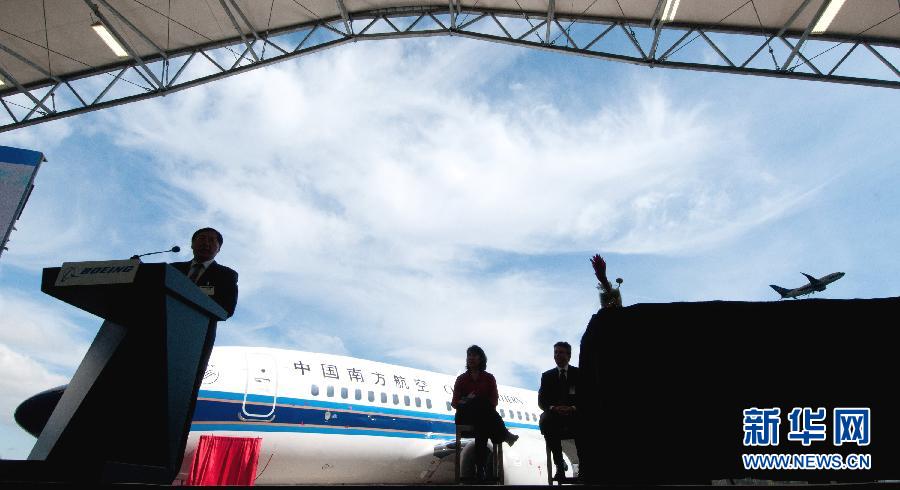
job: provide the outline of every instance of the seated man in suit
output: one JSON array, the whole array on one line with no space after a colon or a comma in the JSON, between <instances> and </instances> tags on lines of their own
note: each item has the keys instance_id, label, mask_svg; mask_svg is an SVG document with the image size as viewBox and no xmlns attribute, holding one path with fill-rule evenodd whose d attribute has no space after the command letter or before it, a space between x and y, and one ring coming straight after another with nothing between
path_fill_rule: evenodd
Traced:
<instances>
[{"instance_id":1,"label":"seated man in suit","mask_svg":"<svg viewBox=\"0 0 900 490\"><path fill-rule=\"evenodd\" d=\"M540 418L540 429L551 452L556 468L554 478L564 477L567 467L562 456L561 440L565 438L575 438L576 450L579 450L579 440L577 436L577 402L575 389L578 376L578 367L568 365L571 357L571 347L569 343L560 341L554 344L554 357L557 367L543 373L538 394L538 403L543 412Z\"/></svg>"}]
</instances>

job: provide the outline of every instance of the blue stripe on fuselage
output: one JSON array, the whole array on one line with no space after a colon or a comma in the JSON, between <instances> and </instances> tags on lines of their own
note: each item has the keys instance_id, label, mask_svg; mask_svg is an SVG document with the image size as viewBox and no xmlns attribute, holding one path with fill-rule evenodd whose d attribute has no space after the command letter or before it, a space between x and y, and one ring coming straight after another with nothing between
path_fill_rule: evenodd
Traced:
<instances>
[{"instance_id":1,"label":"blue stripe on fuselage","mask_svg":"<svg viewBox=\"0 0 900 490\"><path fill-rule=\"evenodd\" d=\"M446 420L453 422L454 415L429 412L398 409L361 404L345 403L285 397L278 396L277 405L287 405L324 408L333 410L373 412L388 415ZM200 390L198 398L212 398L224 400L234 400L243 402L245 394L228 392ZM248 394L247 401L253 403L271 406L272 397Z\"/></svg>"},{"instance_id":2,"label":"blue stripe on fuselage","mask_svg":"<svg viewBox=\"0 0 900 490\"><path fill-rule=\"evenodd\" d=\"M253 423L230 424L198 423L194 422L191 427L191 431L241 431L264 432L286 432L357 435L408 438L444 440L453 440L456 434L438 434L394 431L337 427L303 426L283 426L267 424Z\"/></svg>"},{"instance_id":3,"label":"blue stripe on fuselage","mask_svg":"<svg viewBox=\"0 0 900 490\"><path fill-rule=\"evenodd\" d=\"M455 429L452 415L365 405L279 397L273 416L262 423L258 420L236 423L245 419L240 416L244 395L238 393L200 390L192 424L192 430L251 430L284 431L333 433L332 428L346 434L373 435L384 435L398 437L415 437L454 436ZM247 406L251 413L268 413L271 409L271 397L248 395ZM505 422L509 428L538 429L537 425ZM315 428L303 427L314 424ZM384 432L394 430L405 432Z\"/></svg>"}]
</instances>

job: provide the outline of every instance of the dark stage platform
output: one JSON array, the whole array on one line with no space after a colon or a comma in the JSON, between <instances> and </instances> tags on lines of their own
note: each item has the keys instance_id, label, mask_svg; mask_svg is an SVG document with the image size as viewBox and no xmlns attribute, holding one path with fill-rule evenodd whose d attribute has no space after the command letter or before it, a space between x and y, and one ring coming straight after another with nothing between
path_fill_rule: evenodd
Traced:
<instances>
[{"instance_id":1,"label":"dark stage platform","mask_svg":"<svg viewBox=\"0 0 900 490\"><path fill-rule=\"evenodd\" d=\"M793 300L761 303L720 301L691 303L639 304L616 310L602 310L592 317L582 340L580 357L579 412L584 408L584 433L592 449L585 459L591 482L614 484L708 484L713 480L750 478L762 480L824 482L859 482L900 478L900 398L897 394L898 351L895 332L900 309L900 298L848 300ZM845 461L851 455L870 455L871 469L746 470L742 454L826 454L832 463L836 454ZM861 418L849 421L834 411L847 408L869 410L865 434L854 432ZM743 410L768 409L768 424ZM805 416L802 408L823 409L821 420ZM868 440L843 440L838 446L832 437L838 432L844 439L866 434ZM803 431L814 435L808 446L796 439ZM777 435L765 432L778 420ZM765 445L745 446L745 442L769 442ZM795 421L789 414L799 406ZM777 407L781 415L770 417Z\"/></svg>"}]
</instances>

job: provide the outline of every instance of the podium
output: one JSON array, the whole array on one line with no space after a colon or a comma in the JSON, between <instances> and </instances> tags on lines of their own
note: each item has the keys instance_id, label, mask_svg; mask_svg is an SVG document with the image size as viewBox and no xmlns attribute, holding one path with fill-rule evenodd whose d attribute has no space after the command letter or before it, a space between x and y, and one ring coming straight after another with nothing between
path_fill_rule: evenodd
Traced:
<instances>
[{"instance_id":1,"label":"podium","mask_svg":"<svg viewBox=\"0 0 900 490\"><path fill-rule=\"evenodd\" d=\"M115 284L57 285L61 268L44 268L41 290L51 296L103 318L103 324L40 435L28 458L15 468L6 463L2 480L160 483L171 484L181 465L202 372L203 346L208 336L215 334L216 322L227 318L226 312L206 295L182 273L167 264L139 264L132 282Z\"/></svg>"}]
</instances>

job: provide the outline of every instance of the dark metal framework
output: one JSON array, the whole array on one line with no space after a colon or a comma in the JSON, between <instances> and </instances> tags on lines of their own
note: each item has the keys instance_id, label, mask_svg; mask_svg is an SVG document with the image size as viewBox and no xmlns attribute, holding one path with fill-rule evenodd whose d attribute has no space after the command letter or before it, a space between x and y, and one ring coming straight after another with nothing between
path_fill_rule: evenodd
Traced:
<instances>
[{"instance_id":1,"label":"dark metal framework","mask_svg":"<svg viewBox=\"0 0 900 490\"><path fill-rule=\"evenodd\" d=\"M900 59L900 44L891 40L877 41L838 37L810 39L811 24L802 32L787 29L750 31L714 25L704 26L664 23L656 16L648 21L558 15L551 0L547 12L520 12L461 7L460 3L450 0L448 8L422 7L391 8L349 15L341 0L337 0L342 16L266 32L242 31L238 20L250 25L233 0L219 0L239 35L221 41L165 53L126 19L127 28L154 47L155 54L139 56L120 33L113 32L130 56L115 66L89 67L78 73L58 77L1 43L0 49L45 75L47 80L23 86L0 66L0 127L1 132L113 106L159 96L346 43L364 40L450 35L647 66L851 84L900 89L900 72L893 60ZM104 9L87 2L102 21L105 13L123 20L123 16L103 0L97 0ZM229 1L238 16L232 15L225 2Z\"/></svg>"}]
</instances>

